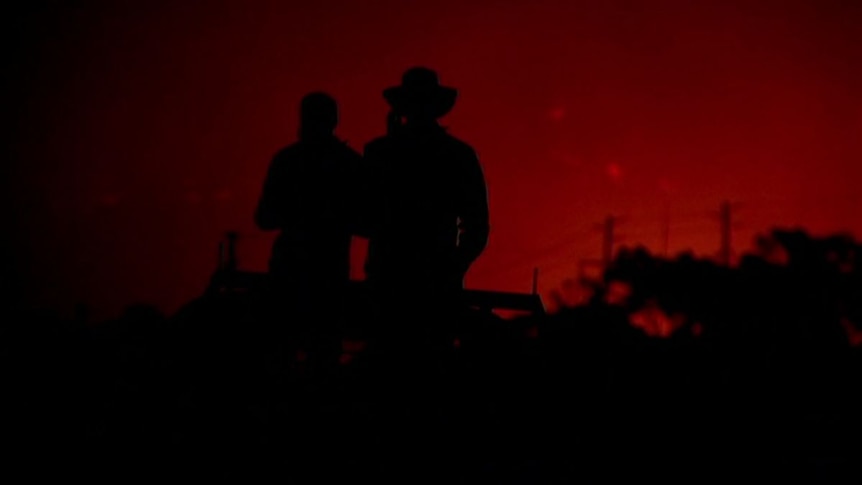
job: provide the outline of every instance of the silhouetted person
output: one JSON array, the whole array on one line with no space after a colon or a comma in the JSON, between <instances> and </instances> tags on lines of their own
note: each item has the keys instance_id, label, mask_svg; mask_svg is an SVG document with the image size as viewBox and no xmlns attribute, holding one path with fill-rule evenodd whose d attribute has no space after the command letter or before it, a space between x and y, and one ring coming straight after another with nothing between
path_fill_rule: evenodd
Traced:
<instances>
[{"instance_id":1,"label":"silhouetted person","mask_svg":"<svg viewBox=\"0 0 862 485\"><path fill-rule=\"evenodd\" d=\"M482 170L474 150L467 144L448 134L436 121L451 110L455 103L457 90L439 84L437 73L427 68L417 67L404 72L401 85L388 88L383 93L392 110L388 118L388 134L372 141L365 148L366 186L369 220L369 250L366 268L367 277L375 288L397 295L399 299L422 295L437 298L451 295L462 288L465 273L486 246L489 232L487 194Z\"/></svg>"},{"instance_id":2,"label":"silhouetted person","mask_svg":"<svg viewBox=\"0 0 862 485\"><path fill-rule=\"evenodd\" d=\"M278 152L271 163L255 215L255 222L262 230L281 230L274 244L269 267L273 280L278 288L289 292L291 302L305 309L337 305L334 299L340 295L349 278L349 253L353 221L356 178L361 156L332 134L338 122L337 104L333 98L323 93L310 93L301 100L299 140Z\"/></svg>"}]
</instances>

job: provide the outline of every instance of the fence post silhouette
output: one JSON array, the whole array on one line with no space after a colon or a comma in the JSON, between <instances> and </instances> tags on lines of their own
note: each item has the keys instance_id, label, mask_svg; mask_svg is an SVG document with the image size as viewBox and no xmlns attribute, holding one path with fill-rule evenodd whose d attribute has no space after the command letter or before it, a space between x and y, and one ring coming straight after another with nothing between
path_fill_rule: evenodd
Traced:
<instances>
[{"instance_id":1,"label":"fence post silhouette","mask_svg":"<svg viewBox=\"0 0 862 485\"><path fill-rule=\"evenodd\" d=\"M226 234L227 247L225 265L225 269L228 271L233 272L238 269L237 251L237 244L239 237L239 233L236 231L228 231Z\"/></svg>"},{"instance_id":2,"label":"fence post silhouette","mask_svg":"<svg viewBox=\"0 0 862 485\"><path fill-rule=\"evenodd\" d=\"M537 294L538 284L539 268L535 267L533 270L532 290L530 294L535 295Z\"/></svg>"},{"instance_id":3,"label":"fence post silhouette","mask_svg":"<svg viewBox=\"0 0 862 485\"><path fill-rule=\"evenodd\" d=\"M730 266L731 262L732 248L732 212L731 203L728 201L724 201L720 206L721 234L720 263L726 266Z\"/></svg>"},{"instance_id":4,"label":"fence post silhouette","mask_svg":"<svg viewBox=\"0 0 862 485\"><path fill-rule=\"evenodd\" d=\"M605 269L609 267L613 257L614 233L616 219L613 215L608 215L605 220L603 230L603 240L602 245L603 249L602 254L602 262Z\"/></svg>"}]
</instances>

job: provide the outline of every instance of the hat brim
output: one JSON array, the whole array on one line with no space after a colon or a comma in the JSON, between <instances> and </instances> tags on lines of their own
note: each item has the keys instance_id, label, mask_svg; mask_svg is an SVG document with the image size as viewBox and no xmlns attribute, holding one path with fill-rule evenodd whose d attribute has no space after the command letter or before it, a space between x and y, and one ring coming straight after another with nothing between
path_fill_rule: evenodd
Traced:
<instances>
[{"instance_id":1,"label":"hat brim","mask_svg":"<svg viewBox=\"0 0 862 485\"><path fill-rule=\"evenodd\" d=\"M422 90L408 89L402 86L395 86L383 90L383 96L397 114L408 115L423 112L427 113L437 118L444 116L453 108L457 98L457 89L445 86L436 86L432 89Z\"/></svg>"}]
</instances>

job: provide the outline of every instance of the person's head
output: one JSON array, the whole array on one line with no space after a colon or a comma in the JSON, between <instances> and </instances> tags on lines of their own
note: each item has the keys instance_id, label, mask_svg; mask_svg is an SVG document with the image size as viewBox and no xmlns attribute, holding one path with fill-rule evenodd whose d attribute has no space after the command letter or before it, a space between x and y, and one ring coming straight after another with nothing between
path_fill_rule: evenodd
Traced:
<instances>
[{"instance_id":1,"label":"person's head","mask_svg":"<svg viewBox=\"0 0 862 485\"><path fill-rule=\"evenodd\" d=\"M458 91L453 88L440 85L437 73L430 69L423 67L415 67L407 70L403 75L401 85L388 88L383 93L384 97L390 105L395 113L406 118L410 122L415 121L424 122L433 121L449 112L454 106Z\"/></svg>"},{"instance_id":2,"label":"person's head","mask_svg":"<svg viewBox=\"0 0 862 485\"><path fill-rule=\"evenodd\" d=\"M313 92L303 97L300 107L300 120L299 135L301 139L316 138L322 138L331 136L338 123L338 110L336 101L326 93L320 92Z\"/></svg>"}]
</instances>

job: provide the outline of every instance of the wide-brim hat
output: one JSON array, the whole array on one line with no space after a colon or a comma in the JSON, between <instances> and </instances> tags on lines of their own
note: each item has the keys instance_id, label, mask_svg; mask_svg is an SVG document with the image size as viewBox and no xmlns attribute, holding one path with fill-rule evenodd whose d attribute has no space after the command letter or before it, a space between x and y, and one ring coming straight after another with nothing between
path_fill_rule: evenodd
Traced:
<instances>
[{"instance_id":1,"label":"wide-brim hat","mask_svg":"<svg viewBox=\"0 0 862 485\"><path fill-rule=\"evenodd\" d=\"M403 115L425 114L438 118L448 113L454 106L457 96L457 90L451 87L440 85L437 73L430 69L422 67L415 67L407 70L403 75L401 85L387 88L383 92L384 97L396 113Z\"/></svg>"}]
</instances>

